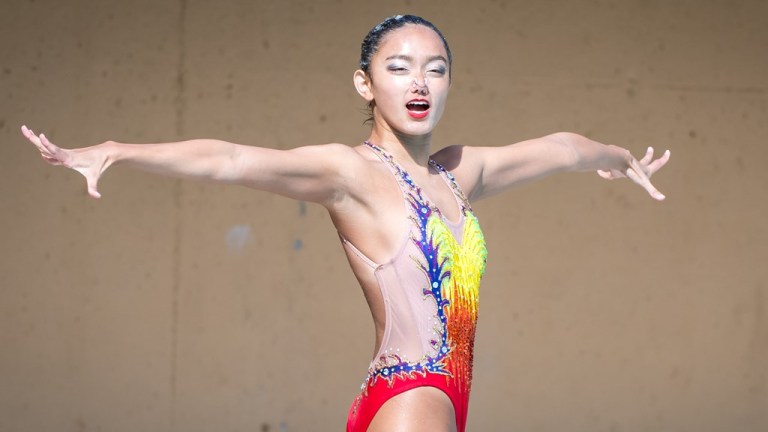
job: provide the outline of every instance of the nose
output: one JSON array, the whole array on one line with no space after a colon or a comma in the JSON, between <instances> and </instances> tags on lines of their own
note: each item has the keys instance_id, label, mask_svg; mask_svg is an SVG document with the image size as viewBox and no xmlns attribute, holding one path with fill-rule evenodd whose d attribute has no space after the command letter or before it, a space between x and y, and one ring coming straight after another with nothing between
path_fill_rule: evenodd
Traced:
<instances>
[{"instance_id":1,"label":"nose","mask_svg":"<svg viewBox=\"0 0 768 432\"><path fill-rule=\"evenodd\" d=\"M414 79L412 85L412 91L415 93L422 95L426 95L430 92L429 91L427 84L427 78L422 76L421 83L419 82L418 77Z\"/></svg>"}]
</instances>

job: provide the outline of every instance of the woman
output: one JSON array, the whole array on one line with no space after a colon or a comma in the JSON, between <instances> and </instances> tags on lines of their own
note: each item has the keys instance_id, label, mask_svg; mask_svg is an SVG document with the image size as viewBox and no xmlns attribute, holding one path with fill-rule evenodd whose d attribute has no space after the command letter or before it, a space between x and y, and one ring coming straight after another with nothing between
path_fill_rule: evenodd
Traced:
<instances>
[{"instance_id":1,"label":"woman","mask_svg":"<svg viewBox=\"0 0 768 432\"><path fill-rule=\"evenodd\" d=\"M244 185L296 199L319 203L327 209L340 236L351 267L360 284L371 311L376 329L376 351L366 379L349 412L348 431L464 430L471 382L473 349L479 282L485 268L486 244L470 203L532 180L563 171L597 170L604 179L627 177L644 188L655 200L665 199L648 179L669 160L669 151L654 161L651 147L639 162L626 149L598 143L572 133L558 133L502 147L449 146L431 155L431 135L443 113L451 81L451 52L445 39L436 27L418 16L392 16L372 29L363 42L359 69L354 74L354 86L371 108L372 129L367 141L355 147L338 144L302 147L286 151L239 145L210 139L160 144L122 144L111 141L81 149L64 150L24 126L21 130L49 163L73 168L85 176L89 194L98 199L97 181L108 168L117 163L165 175Z\"/></svg>"}]
</instances>

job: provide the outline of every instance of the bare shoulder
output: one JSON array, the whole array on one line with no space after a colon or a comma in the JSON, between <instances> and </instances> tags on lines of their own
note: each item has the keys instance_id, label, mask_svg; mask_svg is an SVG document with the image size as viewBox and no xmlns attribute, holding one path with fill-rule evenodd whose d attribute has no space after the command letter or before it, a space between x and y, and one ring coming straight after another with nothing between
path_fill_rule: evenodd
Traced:
<instances>
[{"instance_id":1,"label":"bare shoulder","mask_svg":"<svg viewBox=\"0 0 768 432\"><path fill-rule=\"evenodd\" d=\"M312 145L299 147L288 150L292 153L316 157L318 159L314 160L319 163L331 163L335 162L341 164L345 162L350 162L355 160L355 156L358 154L353 147L345 144L337 143L329 143L327 144Z\"/></svg>"},{"instance_id":2,"label":"bare shoulder","mask_svg":"<svg viewBox=\"0 0 768 432\"><path fill-rule=\"evenodd\" d=\"M242 184L257 189L275 193L295 199L320 203L326 206L331 205L355 191L354 177L361 175L363 160L354 149L344 144L331 143L329 144L311 145L284 150L245 146L239 146L238 162L236 170L242 173Z\"/></svg>"},{"instance_id":3,"label":"bare shoulder","mask_svg":"<svg viewBox=\"0 0 768 432\"><path fill-rule=\"evenodd\" d=\"M327 175L339 178L357 174L365 161L354 147L345 144L337 143L327 143L329 144L312 145L294 148L287 151L286 156L307 165L314 166L314 170L318 172L323 172Z\"/></svg>"},{"instance_id":4,"label":"bare shoulder","mask_svg":"<svg viewBox=\"0 0 768 432\"><path fill-rule=\"evenodd\" d=\"M452 173L459 185L471 200L482 176L482 167L481 160L478 156L478 149L472 146L460 145L452 145L443 148L432 155L432 159L443 167L448 171Z\"/></svg>"},{"instance_id":5,"label":"bare shoulder","mask_svg":"<svg viewBox=\"0 0 768 432\"><path fill-rule=\"evenodd\" d=\"M366 150L364 146L353 146L337 143L331 143L303 148L307 155L316 163L324 165L323 169L331 174L338 186L340 194L336 196L333 206L339 208L347 208L354 203L368 202L377 191L383 176L378 174L387 174L386 170L382 170L381 162L374 154Z\"/></svg>"},{"instance_id":6,"label":"bare shoulder","mask_svg":"<svg viewBox=\"0 0 768 432\"><path fill-rule=\"evenodd\" d=\"M325 154L330 163L339 168L341 174L352 175L359 175L361 170L367 169L371 160L370 155L360 146L351 146L346 144L334 143L318 146Z\"/></svg>"},{"instance_id":7,"label":"bare shoulder","mask_svg":"<svg viewBox=\"0 0 768 432\"><path fill-rule=\"evenodd\" d=\"M479 163L478 158L478 149L474 147L465 145L450 145L439 150L431 156L433 160L441 165L449 171L470 171L477 168Z\"/></svg>"}]
</instances>

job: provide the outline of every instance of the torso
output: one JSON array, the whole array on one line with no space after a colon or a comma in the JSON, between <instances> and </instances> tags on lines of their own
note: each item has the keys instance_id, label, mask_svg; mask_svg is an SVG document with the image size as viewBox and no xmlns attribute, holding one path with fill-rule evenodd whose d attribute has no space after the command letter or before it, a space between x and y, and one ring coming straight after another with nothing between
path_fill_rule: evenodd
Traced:
<instances>
[{"instance_id":1,"label":"torso","mask_svg":"<svg viewBox=\"0 0 768 432\"><path fill-rule=\"evenodd\" d=\"M466 198L453 178L437 164L432 164L430 176L418 184L387 152L375 146L362 149L374 155L366 182L377 190L371 210L375 215L373 232L359 232L359 227L367 225L364 220L347 232L339 228L343 238L356 246L346 246L351 267L360 282L373 314L377 335L375 353L364 388L368 387L381 396L388 386L436 386L451 396L459 424L459 411L465 416L471 378L471 367L479 281L485 266L485 245L479 227ZM450 403L443 394L427 391L410 392L409 398L417 397L423 403Z\"/></svg>"},{"instance_id":2,"label":"torso","mask_svg":"<svg viewBox=\"0 0 768 432\"><path fill-rule=\"evenodd\" d=\"M365 145L352 148L360 156L353 163L345 159L344 164L354 165L349 182L354 183L353 197L346 200L346 204L328 210L338 232L374 262L381 263L389 261L402 245L404 234L410 227L408 219L403 217L406 211L403 195L388 166ZM438 172L431 168L420 170L410 166L402 165L429 198L435 207L439 208L446 220L456 222L461 218L461 209L456 202L456 196ZM349 264L362 290L371 311L376 333L374 356L380 344L385 325L384 306L376 279L371 269L358 259L348 253ZM471 196L474 176L461 177L458 168L450 172L458 177L456 181L467 196ZM452 161L437 157L439 153L430 157L446 168L458 166Z\"/></svg>"}]
</instances>

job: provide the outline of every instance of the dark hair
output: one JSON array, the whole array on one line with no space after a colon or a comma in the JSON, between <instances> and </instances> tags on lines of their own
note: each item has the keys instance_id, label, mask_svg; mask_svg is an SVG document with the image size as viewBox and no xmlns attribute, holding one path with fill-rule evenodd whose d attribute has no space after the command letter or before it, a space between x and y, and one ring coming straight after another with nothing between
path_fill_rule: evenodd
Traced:
<instances>
[{"instance_id":1,"label":"dark hair","mask_svg":"<svg viewBox=\"0 0 768 432\"><path fill-rule=\"evenodd\" d=\"M429 21L421 17L413 15L395 15L389 17L371 29L365 37L361 45L361 51L359 63L359 68L371 79L370 68L370 64L374 54L377 52L382 40L387 34L408 24L421 25L433 30L440 38L447 53L449 67L448 72L449 80L451 75L452 54L447 41L443 35L437 27ZM364 123L369 122L373 120L373 112L374 100L368 103L368 118Z\"/></svg>"},{"instance_id":2,"label":"dark hair","mask_svg":"<svg viewBox=\"0 0 768 432\"><path fill-rule=\"evenodd\" d=\"M382 40L387 34L408 24L422 25L433 30L440 38L448 55L449 73L450 75L450 66L452 62L452 54L447 41L438 28L433 24L427 20L421 17L413 15L396 15L387 18L383 21L371 29L362 42L359 66L370 78L369 68L373 56L377 51Z\"/></svg>"}]
</instances>

